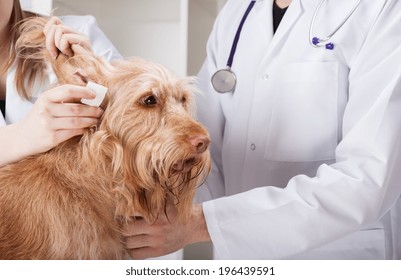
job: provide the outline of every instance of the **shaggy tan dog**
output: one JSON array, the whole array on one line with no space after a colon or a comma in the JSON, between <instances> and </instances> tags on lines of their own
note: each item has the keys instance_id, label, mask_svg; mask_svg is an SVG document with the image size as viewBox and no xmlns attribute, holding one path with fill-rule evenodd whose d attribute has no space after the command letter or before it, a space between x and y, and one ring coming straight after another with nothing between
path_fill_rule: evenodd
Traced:
<instances>
[{"instance_id":1,"label":"shaggy tan dog","mask_svg":"<svg viewBox=\"0 0 401 280\"><path fill-rule=\"evenodd\" d=\"M126 256L121 233L121 224L131 221L134 213L139 213L151 223L160 215L164 215L166 204L173 203L177 208L179 219L184 223L189 217L195 188L201 184L210 170L209 137L206 129L191 117L191 93L195 90L188 79L179 79L160 65L137 59L110 64L90 53L70 58L61 55L54 61L45 50L42 31L45 23L44 19L36 18L25 23L22 35L18 44L19 53L29 59L39 59L51 64L61 84L67 83L85 85L88 80L108 87L108 92L101 106L105 111L96 129L90 130L81 137L76 137L64 142L46 153L29 157L19 162L0 168L0 259L120 259Z\"/></svg>"}]
</instances>

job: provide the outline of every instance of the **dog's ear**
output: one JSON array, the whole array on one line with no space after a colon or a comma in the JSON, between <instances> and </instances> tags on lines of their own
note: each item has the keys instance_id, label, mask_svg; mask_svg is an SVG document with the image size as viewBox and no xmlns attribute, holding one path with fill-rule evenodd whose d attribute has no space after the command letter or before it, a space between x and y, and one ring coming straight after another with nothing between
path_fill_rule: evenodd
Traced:
<instances>
[{"instance_id":1,"label":"dog's ear","mask_svg":"<svg viewBox=\"0 0 401 280\"><path fill-rule=\"evenodd\" d=\"M77 69L73 74L73 75L76 79L76 84L79 85L86 85L89 81L87 73L82 69Z\"/></svg>"},{"instance_id":2,"label":"dog's ear","mask_svg":"<svg viewBox=\"0 0 401 280\"><path fill-rule=\"evenodd\" d=\"M110 69L109 63L104 59L96 56L92 51L86 51L78 54L74 54L72 57L68 57L65 55L60 53L56 60L51 61L52 67L58 79L59 84L65 84L86 85L89 81L100 84L107 87L107 76L106 72Z\"/></svg>"},{"instance_id":3,"label":"dog's ear","mask_svg":"<svg viewBox=\"0 0 401 280\"><path fill-rule=\"evenodd\" d=\"M87 162L86 167L88 172L92 173L96 172L100 169L107 169L112 168L113 193L116 204L115 214L116 218L128 221L133 216L140 214L149 222L153 221L157 218L157 214L151 211L155 208L153 204L156 203L163 205L158 207L159 211L164 208L164 192L157 186L157 194L152 191L156 186L147 186L146 182L141 182L132 165L127 162L134 162L126 158L131 155L127 154L120 141L115 137L111 135L105 130L99 130L90 135L89 132L84 135L81 141L87 148L84 150L83 157ZM155 199L158 197L158 201L151 201L150 198ZM103 157L103 160L98 160Z\"/></svg>"},{"instance_id":4,"label":"dog's ear","mask_svg":"<svg viewBox=\"0 0 401 280\"><path fill-rule=\"evenodd\" d=\"M50 65L57 77L59 84L67 84L85 85L87 81L90 81L104 85L106 80L107 75L103 72L110 68L106 60L96 56L91 50L87 50L77 44L72 46L74 53L73 57L69 57L60 52L56 59L53 59L46 48L46 38L43 32L44 27L47 23L47 19L40 17L25 19L20 27L20 36L16 43L16 52L18 57L24 59L24 67L29 67L38 61L42 62L43 67Z\"/></svg>"}]
</instances>

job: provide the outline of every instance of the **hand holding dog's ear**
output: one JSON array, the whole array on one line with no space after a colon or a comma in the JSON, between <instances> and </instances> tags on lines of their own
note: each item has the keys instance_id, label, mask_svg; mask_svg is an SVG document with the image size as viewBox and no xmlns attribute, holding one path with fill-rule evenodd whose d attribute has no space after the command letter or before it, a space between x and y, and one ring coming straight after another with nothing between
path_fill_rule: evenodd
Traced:
<instances>
[{"instance_id":1,"label":"hand holding dog's ear","mask_svg":"<svg viewBox=\"0 0 401 280\"><path fill-rule=\"evenodd\" d=\"M25 155L35 154L47 151L62 142L74 136L83 134L87 128L97 124L103 112L101 108L84 105L79 103L81 98L93 99L95 95L91 90L84 87L72 85L64 85L51 89L40 96L26 117L18 124L19 130L24 138L28 140L30 144L24 146L29 150L25 151Z\"/></svg>"},{"instance_id":2,"label":"hand holding dog's ear","mask_svg":"<svg viewBox=\"0 0 401 280\"><path fill-rule=\"evenodd\" d=\"M166 212L167 215L160 215L158 219L153 223L148 223L143 219L137 219L123 228L123 236L125 236L126 246L129 255L134 259L143 259L161 256L174 252L190 244L198 242L205 242L210 241L210 237L208 233L201 205L194 205L190 220L185 224L180 223L177 219L177 211L175 207L171 206L167 207Z\"/></svg>"},{"instance_id":3,"label":"hand holding dog's ear","mask_svg":"<svg viewBox=\"0 0 401 280\"><path fill-rule=\"evenodd\" d=\"M70 57L77 53L81 55L80 51L84 52L91 51L91 47L90 40L84 35L79 33L68 27L64 25L60 19L56 17L52 17L47 23L44 28L43 32L46 38L46 47L48 51L49 51L53 58L57 58L59 52L64 54L69 57ZM79 48L75 48L74 45L80 46Z\"/></svg>"}]
</instances>

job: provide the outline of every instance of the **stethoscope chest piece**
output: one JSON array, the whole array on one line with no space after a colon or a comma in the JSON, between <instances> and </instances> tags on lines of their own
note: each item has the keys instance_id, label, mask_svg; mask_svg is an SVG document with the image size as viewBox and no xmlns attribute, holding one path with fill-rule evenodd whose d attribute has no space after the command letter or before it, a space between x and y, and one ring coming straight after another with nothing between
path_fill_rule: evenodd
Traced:
<instances>
[{"instance_id":1,"label":"stethoscope chest piece","mask_svg":"<svg viewBox=\"0 0 401 280\"><path fill-rule=\"evenodd\" d=\"M235 89L237 79L235 73L231 69L233 62L234 56L240 36L241 31L247 17L254 5L256 0L250 2L246 11L241 20L234 38L231 49L229 57L225 69L221 69L215 72L211 78L211 83L216 92L221 93L226 93L231 92L233 93Z\"/></svg>"},{"instance_id":2,"label":"stethoscope chest piece","mask_svg":"<svg viewBox=\"0 0 401 280\"><path fill-rule=\"evenodd\" d=\"M221 93L234 92L236 84L236 76L234 72L232 72L228 67L227 69L223 69L216 71L213 75L211 79L212 85L216 92Z\"/></svg>"}]
</instances>

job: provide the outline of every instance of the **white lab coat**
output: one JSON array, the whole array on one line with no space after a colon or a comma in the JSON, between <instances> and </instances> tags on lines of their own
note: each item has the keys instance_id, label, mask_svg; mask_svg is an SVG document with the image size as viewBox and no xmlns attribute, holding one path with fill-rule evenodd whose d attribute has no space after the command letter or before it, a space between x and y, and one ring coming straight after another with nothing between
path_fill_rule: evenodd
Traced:
<instances>
[{"instance_id":1,"label":"white lab coat","mask_svg":"<svg viewBox=\"0 0 401 280\"><path fill-rule=\"evenodd\" d=\"M32 97L29 101L20 97L17 92L15 85L15 68L11 68L7 73L6 96L6 114L5 118L0 112L0 126L2 126L18 122L25 117L40 94L44 92L48 88L56 81L55 75L51 73L43 84L36 83L36 87L33 90ZM112 44L96 24L96 19L92 16L62 16L60 18L64 24L85 35L90 39L93 51L99 56L103 56L108 60L121 58L121 56Z\"/></svg>"},{"instance_id":2,"label":"white lab coat","mask_svg":"<svg viewBox=\"0 0 401 280\"><path fill-rule=\"evenodd\" d=\"M214 92L209 81L215 71L226 66L235 32L250 1L229 0L218 17L208 42L208 57L199 75L201 87L205 93L198 98L198 117L208 128L212 137L213 170L206 183L197 194L199 200L224 197L202 203L208 229L214 244L217 258L228 259L401 259L401 249L401 112L401 0L363 0L355 12L332 38L335 50L317 49L310 46L308 36L311 19L319 0L293 0L274 36L272 29L272 0L258 0L244 24L232 67L237 76L237 85L234 93L220 94ZM324 37L333 31L346 16L354 4L354 0L326 0L317 17L313 35Z\"/></svg>"}]
</instances>

